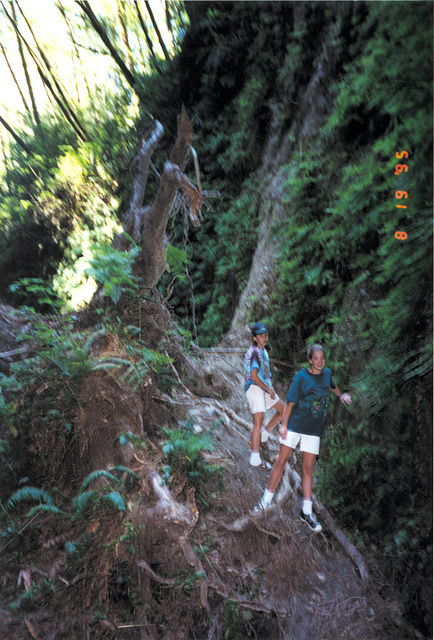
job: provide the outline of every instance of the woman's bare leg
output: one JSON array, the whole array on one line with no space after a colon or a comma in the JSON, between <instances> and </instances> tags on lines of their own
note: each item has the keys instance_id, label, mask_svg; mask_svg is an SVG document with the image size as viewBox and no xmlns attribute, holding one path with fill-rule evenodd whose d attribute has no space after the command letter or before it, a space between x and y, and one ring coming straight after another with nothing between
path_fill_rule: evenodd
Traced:
<instances>
[{"instance_id":1,"label":"woman's bare leg","mask_svg":"<svg viewBox=\"0 0 434 640\"><path fill-rule=\"evenodd\" d=\"M287 463L291 456L293 449L288 447L284 445L281 445L278 457L274 465L272 470L268 486L268 492L274 493L278 486L280 482L283 475L284 469Z\"/></svg>"},{"instance_id":2,"label":"woman's bare leg","mask_svg":"<svg viewBox=\"0 0 434 640\"><path fill-rule=\"evenodd\" d=\"M285 405L281 400L277 400L279 401L271 408L275 411L275 413L270 420L267 425L265 429L270 434L274 427L281 422Z\"/></svg>"},{"instance_id":3,"label":"woman's bare leg","mask_svg":"<svg viewBox=\"0 0 434 640\"><path fill-rule=\"evenodd\" d=\"M264 414L263 412L253 413L253 429L251 435L251 446L252 452L257 453L259 452L260 448L261 429L263 424Z\"/></svg>"},{"instance_id":4,"label":"woman's bare leg","mask_svg":"<svg viewBox=\"0 0 434 640\"><path fill-rule=\"evenodd\" d=\"M316 458L316 454L309 453L307 452L303 452L303 467L302 486L303 498L312 502L313 473Z\"/></svg>"}]
</instances>

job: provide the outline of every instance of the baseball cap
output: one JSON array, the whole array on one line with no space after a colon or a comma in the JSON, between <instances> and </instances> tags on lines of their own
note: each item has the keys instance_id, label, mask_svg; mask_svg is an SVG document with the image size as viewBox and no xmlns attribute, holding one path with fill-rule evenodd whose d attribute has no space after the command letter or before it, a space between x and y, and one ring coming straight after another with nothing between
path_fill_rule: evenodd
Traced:
<instances>
[{"instance_id":1,"label":"baseball cap","mask_svg":"<svg viewBox=\"0 0 434 640\"><path fill-rule=\"evenodd\" d=\"M261 322L256 322L251 326L251 330L252 336L260 335L263 334L268 333L268 330L265 324Z\"/></svg>"}]
</instances>

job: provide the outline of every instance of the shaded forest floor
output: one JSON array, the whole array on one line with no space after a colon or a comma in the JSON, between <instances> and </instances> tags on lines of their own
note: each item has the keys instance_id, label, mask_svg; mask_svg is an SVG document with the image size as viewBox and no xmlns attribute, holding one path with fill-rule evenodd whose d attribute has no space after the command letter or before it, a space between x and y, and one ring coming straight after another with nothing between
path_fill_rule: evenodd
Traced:
<instances>
[{"instance_id":1,"label":"shaded forest floor","mask_svg":"<svg viewBox=\"0 0 434 640\"><path fill-rule=\"evenodd\" d=\"M77 435L66 447L59 445L58 424L44 422L31 446L28 469L46 490L55 488L62 497L63 514L71 512L71 500L76 499L83 479L94 471L118 468L134 470L135 480L125 487L126 509L93 508L73 518L43 512L26 522L23 509L16 534L10 535L3 517L2 576L0 595L0 639L17 640L28 638L60 640L90 639L216 640L220 639L305 640L347 639L380 640L422 637L403 622L399 603L372 564L370 585L363 584L356 567L327 527L317 535L299 520L300 498L286 473L281 487L282 502L260 519L250 514L268 479L268 473L249 467L250 418L244 400L241 354L205 352L189 354L182 367L173 368L174 382L170 394L159 391L150 377L136 392L105 372L93 372L82 382L79 393L82 402L72 417ZM171 462L166 450L170 428L205 442L209 436L213 446L203 450L194 470L179 454ZM2 350L10 349L12 337L23 328L24 319L16 319L15 333L6 315L3 319ZM59 384L49 404L65 417L65 387ZM121 446L119 433L139 435L143 447ZM272 463L278 451L277 434L273 434L263 456ZM107 339L94 348L119 355L119 345ZM41 396L47 389L43 386L25 392ZM293 468L300 473L300 455L294 454ZM103 478L96 478L96 486L103 492Z\"/></svg>"}]
</instances>

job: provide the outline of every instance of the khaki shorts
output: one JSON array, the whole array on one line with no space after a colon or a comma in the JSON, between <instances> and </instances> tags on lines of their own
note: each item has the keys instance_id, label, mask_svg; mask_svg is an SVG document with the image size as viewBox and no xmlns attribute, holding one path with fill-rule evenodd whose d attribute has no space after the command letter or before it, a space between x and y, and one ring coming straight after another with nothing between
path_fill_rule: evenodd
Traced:
<instances>
[{"instance_id":1,"label":"khaki shorts","mask_svg":"<svg viewBox=\"0 0 434 640\"><path fill-rule=\"evenodd\" d=\"M285 439L279 438L280 444L288 447L294 450L300 442L300 451L310 453L317 455L319 454L320 444L320 437L311 435L302 434L290 431L288 431Z\"/></svg>"},{"instance_id":2,"label":"khaki shorts","mask_svg":"<svg viewBox=\"0 0 434 640\"><path fill-rule=\"evenodd\" d=\"M250 410L252 414L257 413L264 413L271 408L279 401L279 396L275 395L274 399L271 398L270 394L266 392L255 384L253 384L247 389L246 395Z\"/></svg>"}]
</instances>

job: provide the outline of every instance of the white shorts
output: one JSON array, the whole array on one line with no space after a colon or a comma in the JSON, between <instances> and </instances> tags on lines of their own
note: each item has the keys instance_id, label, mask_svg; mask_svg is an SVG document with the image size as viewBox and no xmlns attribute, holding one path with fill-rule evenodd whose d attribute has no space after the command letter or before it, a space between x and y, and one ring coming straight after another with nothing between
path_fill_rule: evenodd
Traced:
<instances>
[{"instance_id":1,"label":"white shorts","mask_svg":"<svg viewBox=\"0 0 434 640\"><path fill-rule=\"evenodd\" d=\"M247 400L252 414L257 413L264 413L271 408L279 401L279 396L275 395L274 399L271 398L270 394L266 392L255 384L251 384L246 393Z\"/></svg>"},{"instance_id":2,"label":"white shorts","mask_svg":"<svg viewBox=\"0 0 434 640\"><path fill-rule=\"evenodd\" d=\"M319 454L320 444L320 437L311 435L302 434L290 431L288 431L285 439L279 438L280 444L288 447L294 450L300 442L300 451L310 453L317 455Z\"/></svg>"}]
</instances>

